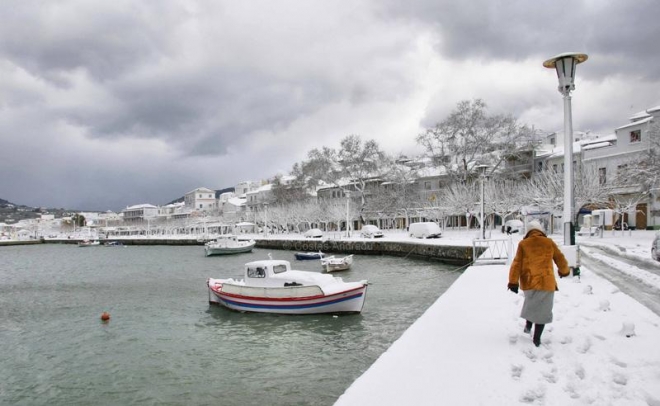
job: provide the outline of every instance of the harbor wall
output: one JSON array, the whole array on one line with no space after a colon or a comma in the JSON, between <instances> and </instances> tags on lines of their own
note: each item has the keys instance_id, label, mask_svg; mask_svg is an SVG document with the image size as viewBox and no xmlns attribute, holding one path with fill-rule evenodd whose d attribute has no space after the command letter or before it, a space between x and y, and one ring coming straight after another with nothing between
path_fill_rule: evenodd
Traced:
<instances>
[{"instance_id":1,"label":"harbor wall","mask_svg":"<svg viewBox=\"0 0 660 406\"><path fill-rule=\"evenodd\" d=\"M267 249L277 249L310 252L338 253L372 255L387 255L430 259L455 264L464 265L472 262L473 256L472 246L459 246L441 245L402 241L368 240L357 241L353 240L311 240L307 239L295 240L256 239L256 247Z\"/></svg>"},{"instance_id":2,"label":"harbor wall","mask_svg":"<svg viewBox=\"0 0 660 406\"><path fill-rule=\"evenodd\" d=\"M473 251L471 246L465 246L441 245L429 243L425 240L415 241L363 240L320 239L316 240L308 239L292 239L256 238L256 248L294 251L334 253L372 255L386 255L436 260L453 264L464 265L473 262ZM144 238L128 239L104 239L103 242L117 241L125 245L161 245L178 246L203 245L204 241L196 239L148 239ZM5 245L21 245L47 243L54 244L77 244L80 239L49 239L45 240L5 241L0 242L0 246Z\"/></svg>"}]
</instances>

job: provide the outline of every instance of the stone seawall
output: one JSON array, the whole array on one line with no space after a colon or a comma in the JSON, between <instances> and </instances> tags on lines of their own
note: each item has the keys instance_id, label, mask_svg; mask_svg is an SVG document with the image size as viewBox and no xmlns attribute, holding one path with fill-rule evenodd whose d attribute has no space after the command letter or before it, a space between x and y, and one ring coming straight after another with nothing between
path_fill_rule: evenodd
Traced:
<instances>
[{"instance_id":1,"label":"stone seawall","mask_svg":"<svg viewBox=\"0 0 660 406\"><path fill-rule=\"evenodd\" d=\"M3 240L1 241L0 242L0 246L7 246L26 245L32 245L39 244L43 243L43 240Z\"/></svg>"},{"instance_id":2,"label":"stone seawall","mask_svg":"<svg viewBox=\"0 0 660 406\"><path fill-rule=\"evenodd\" d=\"M466 265L473 261L472 246L459 246L435 245L420 243L396 241L370 240L361 241L339 240L311 240L307 239L293 240L256 239L256 248L289 250L296 251L321 251L325 253L336 253L375 255L386 255L410 257L429 259L460 265Z\"/></svg>"},{"instance_id":3,"label":"stone seawall","mask_svg":"<svg viewBox=\"0 0 660 406\"><path fill-rule=\"evenodd\" d=\"M362 254L367 255L387 255L437 260L452 264L465 265L473 262L473 252L471 246L458 246L427 244L422 242L393 241L377 240L330 240L256 238L256 248L275 249L295 251L320 251L328 253ZM114 239L102 240L101 243L116 241L126 245L161 245L178 246L203 245L204 242L194 239ZM45 243L64 244L76 244L81 240L75 239L50 239L46 240L14 241L1 241L0 245L20 245Z\"/></svg>"}]
</instances>

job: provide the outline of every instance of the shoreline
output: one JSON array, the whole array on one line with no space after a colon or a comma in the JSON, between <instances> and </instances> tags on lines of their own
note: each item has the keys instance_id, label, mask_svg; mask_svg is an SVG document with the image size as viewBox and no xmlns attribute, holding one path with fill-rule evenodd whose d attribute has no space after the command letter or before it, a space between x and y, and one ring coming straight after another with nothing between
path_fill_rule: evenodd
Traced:
<instances>
[{"instance_id":1,"label":"shoreline","mask_svg":"<svg viewBox=\"0 0 660 406\"><path fill-rule=\"evenodd\" d=\"M292 251L318 251L339 253L373 255L387 255L435 260L456 265L466 265L473 262L473 250L471 245L445 245L428 243L429 240L411 241L363 239L317 239L295 238L283 239L269 237L271 238L253 238L256 242L255 248L287 250ZM194 245L203 246L206 241L196 238L187 238L183 239L171 238L108 238L100 242L120 242L125 245L134 245L138 246L151 245L188 246ZM66 239L12 240L0 241L0 247L5 246L47 244L77 244L84 239L74 238Z\"/></svg>"}]
</instances>

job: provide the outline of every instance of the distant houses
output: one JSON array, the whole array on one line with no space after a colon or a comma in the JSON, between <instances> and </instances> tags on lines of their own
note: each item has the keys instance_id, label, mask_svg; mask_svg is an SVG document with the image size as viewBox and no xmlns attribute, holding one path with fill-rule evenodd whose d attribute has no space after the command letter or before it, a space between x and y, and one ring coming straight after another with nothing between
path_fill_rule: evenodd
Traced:
<instances>
[{"instance_id":1,"label":"distant houses","mask_svg":"<svg viewBox=\"0 0 660 406\"><path fill-rule=\"evenodd\" d=\"M215 217L216 227L224 227L241 222L258 222L258 215L277 203L283 190L291 187L294 177L284 176L273 182L242 181L223 193L202 186L185 193L183 201L160 206L144 203L127 207L119 213L81 213L89 225L104 227L140 227L166 223L176 227L186 224L196 227L203 223L208 226L206 218ZM427 158L414 158L400 157L395 163L415 176L397 181L377 178L367 180L364 192L369 201L379 198L383 200L380 209L355 213L353 228L359 227L359 222L375 224L382 228L406 228L411 221L424 221L424 211L416 211L417 206L433 206L448 185L449 179L444 169ZM660 105L635 114L625 123L615 129L613 134L605 135L574 131L573 158L575 171L587 165L596 167L599 184L607 185L619 176L630 161L638 158L653 146L651 137L659 137ZM564 172L564 137L561 132L547 133L538 144L528 150L505 157L498 171L519 179L532 179L543 171ZM645 190L641 182L631 178L625 185L612 186L611 193L618 196L639 195L643 197L623 215L626 222L638 228L660 229L660 189ZM308 201L319 203L357 201L357 194L346 192L351 190L351 180L347 179L343 183L332 185L319 185L316 189L304 191ZM47 223L67 222L64 220L45 217L37 221L16 226L27 228L43 227ZM466 213L448 213L450 218L446 224L451 226L466 225ZM405 200L395 202L389 197L403 192L414 196L407 207ZM297 199L306 199L297 193ZM6 234L9 227L3 226Z\"/></svg>"}]
</instances>

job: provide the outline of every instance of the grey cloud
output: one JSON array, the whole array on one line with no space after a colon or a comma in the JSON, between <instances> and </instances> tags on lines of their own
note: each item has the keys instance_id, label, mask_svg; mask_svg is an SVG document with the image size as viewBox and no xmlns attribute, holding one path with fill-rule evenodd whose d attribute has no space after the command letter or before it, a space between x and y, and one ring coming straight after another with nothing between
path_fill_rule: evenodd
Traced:
<instances>
[{"instance_id":1,"label":"grey cloud","mask_svg":"<svg viewBox=\"0 0 660 406\"><path fill-rule=\"evenodd\" d=\"M561 52L573 51L589 53L592 59L587 68L592 77L600 78L604 76L625 73L655 80L660 79L660 54L656 40L660 35L660 25L657 21L660 14L660 3L655 0L644 0L632 2L602 2L561 0L557 1L498 1L464 2L427 0L410 3L390 1L380 11L392 18L403 18L423 21L439 33L438 49L443 56L458 59L464 58L518 60L537 55L540 62Z\"/></svg>"}]
</instances>

